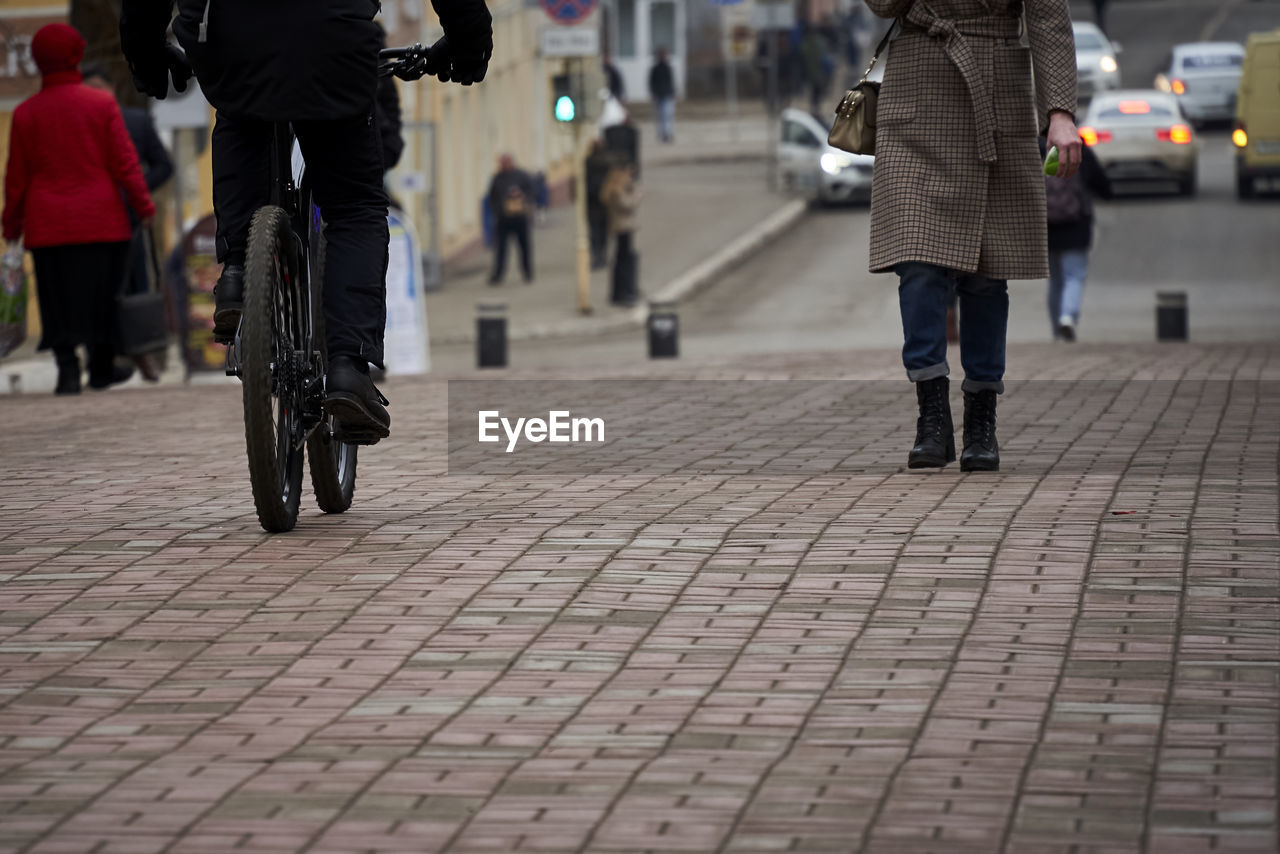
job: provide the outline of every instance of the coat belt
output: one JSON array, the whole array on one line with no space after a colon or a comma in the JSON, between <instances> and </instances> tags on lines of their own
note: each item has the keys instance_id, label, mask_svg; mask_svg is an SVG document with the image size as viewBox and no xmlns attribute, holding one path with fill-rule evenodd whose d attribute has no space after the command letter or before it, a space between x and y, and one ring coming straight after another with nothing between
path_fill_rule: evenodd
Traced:
<instances>
[{"instance_id":1,"label":"coat belt","mask_svg":"<svg viewBox=\"0 0 1280 854\"><path fill-rule=\"evenodd\" d=\"M968 90L974 111L979 159L990 164L998 159L995 138L996 120L992 92L983 76L969 39L974 38L1006 39L1020 37L1020 18L990 16L965 20L950 19L938 16L923 3L918 2L913 4L906 18L904 32L922 32L941 41L945 54L962 76Z\"/></svg>"}]
</instances>

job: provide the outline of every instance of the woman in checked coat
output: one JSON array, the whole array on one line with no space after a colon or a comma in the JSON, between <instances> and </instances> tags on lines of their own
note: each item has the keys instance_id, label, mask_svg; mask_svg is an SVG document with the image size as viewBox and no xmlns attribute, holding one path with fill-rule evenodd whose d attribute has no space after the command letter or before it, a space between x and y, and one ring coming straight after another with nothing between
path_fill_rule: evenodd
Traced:
<instances>
[{"instance_id":1,"label":"woman in checked coat","mask_svg":"<svg viewBox=\"0 0 1280 854\"><path fill-rule=\"evenodd\" d=\"M955 459L946 356L946 314L953 292L958 295L965 409L962 471L999 469L995 427L996 396L1003 391L1009 279L1042 278L1048 275L1044 188L1037 137L1045 131L1060 153L1059 177L1068 178L1079 167L1081 143L1074 122L1077 68L1067 0L866 0L877 16L898 18L900 29L891 44L877 109L876 161L871 208L870 271L897 273L904 332L903 362L916 389L920 411L915 445L908 456L909 467L939 467Z\"/></svg>"}]
</instances>

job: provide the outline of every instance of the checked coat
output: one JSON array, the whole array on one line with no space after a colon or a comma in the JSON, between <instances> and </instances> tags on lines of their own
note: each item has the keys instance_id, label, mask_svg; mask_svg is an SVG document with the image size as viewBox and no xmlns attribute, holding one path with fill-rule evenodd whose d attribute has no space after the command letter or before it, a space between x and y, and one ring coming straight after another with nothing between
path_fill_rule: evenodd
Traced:
<instances>
[{"instance_id":1,"label":"checked coat","mask_svg":"<svg viewBox=\"0 0 1280 854\"><path fill-rule=\"evenodd\" d=\"M1060 109L1074 116L1076 108L1076 68L1074 42L1066 0L866 0L876 15L901 18L901 30L891 43L877 109L877 134L871 213L870 270L887 272L900 262L917 261L997 279L1043 278L1048 275L1044 187L1037 137L1047 130L1049 112Z\"/></svg>"}]
</instances>

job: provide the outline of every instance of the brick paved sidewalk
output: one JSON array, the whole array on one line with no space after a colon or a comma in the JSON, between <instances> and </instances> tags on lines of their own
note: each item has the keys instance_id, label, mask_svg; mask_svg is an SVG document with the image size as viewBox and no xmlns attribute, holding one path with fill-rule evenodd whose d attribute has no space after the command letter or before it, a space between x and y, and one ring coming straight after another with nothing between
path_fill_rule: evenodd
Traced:
<instances>
[{"instance_id":1,"label":"brick paved sidewalk","mask_svg":"<svg viewBox=\"0 0 1280 854\"><path fill-rule=\"evenodd\" d=\"M257 530L245 480L238 390L219 387L66 399L30 395L0 405L0 852L549 852L1126 852L1275 851L1280 593L1280 347L1138 347L1011 347L1015 376L1000 412L1006 471L994 476L904 470L913 404L890 351L772 357L714 365L637 366L635 375L715 378L854 377L868 382L848 445L855 465L807 475L444 476L445 383L390 381L394 439L362 454L355 508L338 518L308 508L293 535L269 537ZM1105 394L1074 394L1080 379L1122 379Z\"/></svg>"}]
</instances>

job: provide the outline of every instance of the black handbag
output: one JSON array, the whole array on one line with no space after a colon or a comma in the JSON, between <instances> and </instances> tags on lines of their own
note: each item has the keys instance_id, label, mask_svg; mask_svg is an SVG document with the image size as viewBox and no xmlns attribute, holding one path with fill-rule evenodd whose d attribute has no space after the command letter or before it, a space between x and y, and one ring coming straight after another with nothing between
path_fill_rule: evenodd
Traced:
<instances>
[{"instance_id":1,"label":"black handbag","mask_svg":"<svg viewBox=\"0 0 1280 854\"><path fill-rule=\"evenodd\" d=\"M136 356L167 350L168 333L164 295L159 289L158 265L154 252L154 246L149 228L140 227L132 240L141 242L141 249L130 247L130 259L124 284L126 288L136 274L145 277L145 290L132 293L124 292L118 298L117 323L118 349L123 355ZM142 261L142 271L135 267L140 256Z\"/></svg>"}]
</instances>

